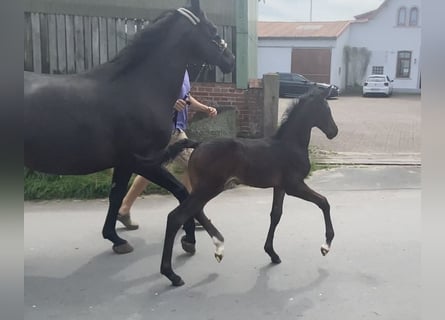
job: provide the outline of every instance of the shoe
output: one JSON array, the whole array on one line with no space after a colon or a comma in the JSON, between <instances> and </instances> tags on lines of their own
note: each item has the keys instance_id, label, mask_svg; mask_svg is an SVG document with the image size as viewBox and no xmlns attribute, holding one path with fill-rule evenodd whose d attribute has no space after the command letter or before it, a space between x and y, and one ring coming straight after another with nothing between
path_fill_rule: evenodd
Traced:
<instances>
[{"instance_id":1,"label":"shoe","mask_svg":"<svg viewBox=\"0 0 445 320\"><path fill-rule=\"evenodd\" d=\"M123 224L126 228L128 230L135 230L139 228L139 225L131 220L131 218L130 214L123 215L119 213L118 212L117 220Z\"/></svg>"}]
</instances>

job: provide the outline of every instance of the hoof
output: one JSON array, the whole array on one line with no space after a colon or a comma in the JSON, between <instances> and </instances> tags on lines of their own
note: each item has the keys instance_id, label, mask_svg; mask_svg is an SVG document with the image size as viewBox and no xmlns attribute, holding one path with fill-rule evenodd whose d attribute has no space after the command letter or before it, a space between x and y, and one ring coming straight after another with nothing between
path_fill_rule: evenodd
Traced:
<instances>
[{"instance_id":1,"label":"hoof","mask_svg":"<svg viewBox=\"0 0 445 320\"><path fill-rule=\"evenodd\" d=\"M215 258L219 264L222 260L223 258L223 255L221 254L216 254L215 252Z\"/></svg>"},{"instance_id":2,"label":"hoof","mask_svg":"<svg viewBox=\"0 0 445 320\"><path fill-rule=\"evenodd\" d=\"M322 255L325 256L328 254L330 249L328 245L327 244L323 244L320 249Z\"/></svg>"},{"instance_id":3,"label":"hoof","mask_svg":"<svg viewBox=\"0 0 445 320\"><path fill-rule=\"evenodd\" d=\"M276 264L280 264L282 262L280 258L277 256L278 257L271 258L272 263Z\"/></svg>"},{"instance_id":4,"label":"hoof","mask_svg":"<svg viewBox=\"0 0 445 320\"><path fill-rule=\"evenodd\" d=\"M181 244L184 251L191 254L195 254L196 250L195 244L190 242L186 241L186 236L183 236L181 239Z\"/></svg>"},{"instance_id":5,"label":"hoof","mask_svg":"<svg viewBox=\"0 0 445 320\"><path fill-rule=\"evenodd\" d=\"M171 278L172 285L176 287L182 286L186 283L180 278L182 277L176 276L172 279Z\"/></svg>"},{"instance_id":6,"label":"hoof","mask_svg":"<svg viewBox=\"0 0 445 320\"><path fill-rule=\"evenodd\" d=\"M112 248L115 253L120 254L126 254L131 252L134 250L132 246L127 242L126 243L119 245L113 245L113 247Z\"/></svg>"}]
</instances>

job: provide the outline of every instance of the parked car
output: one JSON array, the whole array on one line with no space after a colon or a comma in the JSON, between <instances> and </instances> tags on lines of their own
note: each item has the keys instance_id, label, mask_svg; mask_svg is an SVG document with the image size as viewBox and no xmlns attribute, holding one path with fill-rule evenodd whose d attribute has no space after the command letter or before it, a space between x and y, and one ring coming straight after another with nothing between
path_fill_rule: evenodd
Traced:
<instances>
[{"instance_id":1,"label":"parked car","mask_svg":"<svg viewBox=\"0 0 445 320\"><path fill-rule=\"evenodd\" d=\"M392 95L393 91L393 87L392 83L393 81L386 75L374 74L368 76L363 85L363 96L372 95L383 95L388 96Z\"/></svg>"},{"instance_id":2,"label":"parked car","mask_svg":"<svg viewBox=\"0 0 445 320\"><path fill-rule=\"evenodd\" d=\"M297 97L307 92L311 86L315 85L321 88L327 88L331 85L331 90L328 98L338 97L339 93L339 89L337 86L324 83L320 83L309 80L300 74L294 73L278 73L279 77L279 97Z\"/></svg>"}]
</instances>

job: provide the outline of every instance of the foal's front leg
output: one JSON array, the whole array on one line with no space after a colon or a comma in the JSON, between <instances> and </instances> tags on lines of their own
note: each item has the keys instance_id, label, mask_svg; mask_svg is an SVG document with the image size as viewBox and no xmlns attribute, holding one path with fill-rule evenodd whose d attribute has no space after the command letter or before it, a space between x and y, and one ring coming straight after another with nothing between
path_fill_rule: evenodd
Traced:
<instances>
[{"instance_id":1,"label":"foal's front leg","mask_svg":"<svg viewBox=\"0 0 445 320\"><path fill-rule=\"evenodd\" d=\"M271 259L273 263L277 264L281 263L281 259L275 251L273 247L273 240L276 227L281 219L283 206L283 202L285 194L284 190L280 188L274 188L273 200L272 209L270 215L270 226L265 244L264 249Z\"/></svg>"},{"instance_id":2,"label":"foal's front leg","mask_svg":"<svg viewBox=\"0 0 445 320\"><path fill-rule=\"evenodd\" d=\"M326 198L308 187L303 181L296 183L286 187L286 193L300 198L307 201L311 202L315 204L322 210L324 218L325 224L325 233L326 241L321 247L321 252L324 257L329 251L334 237L334 232L331 220L330 213L330 206Z\"/></svg>"}]
</instances>

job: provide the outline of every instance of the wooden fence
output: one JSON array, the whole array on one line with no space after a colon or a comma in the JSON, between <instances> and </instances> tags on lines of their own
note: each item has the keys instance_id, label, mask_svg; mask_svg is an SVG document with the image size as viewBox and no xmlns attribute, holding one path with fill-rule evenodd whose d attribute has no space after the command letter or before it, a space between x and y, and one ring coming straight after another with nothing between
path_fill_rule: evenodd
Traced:
<instances>
[{"instance_id":1,"label":"wooden fence","mask_svg":"<svg viewBox=\"0 0 445 320\"><path fill-rule=\"evenodd\" d=\"M147 26L151 22L143 19L97 17L59 14L35 13L25 12L24 23L25 28L24 41L24 70L42 73L50 73L61 74L82 72L90 69L111 59L131 40L135 33ZM206 72L200 81L217 82L234 82L236 76L232 73L224 75L216 68ZM236 37L235 28L231 26L218 26L219 33L227 42L230 49L234 52L234 44ZM189 76L194 80L194 74L199 72L199 68L194 67Z\"/></svg>"}]
</instances>

